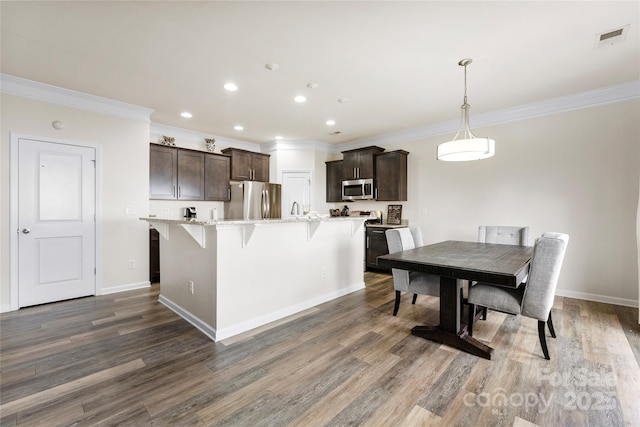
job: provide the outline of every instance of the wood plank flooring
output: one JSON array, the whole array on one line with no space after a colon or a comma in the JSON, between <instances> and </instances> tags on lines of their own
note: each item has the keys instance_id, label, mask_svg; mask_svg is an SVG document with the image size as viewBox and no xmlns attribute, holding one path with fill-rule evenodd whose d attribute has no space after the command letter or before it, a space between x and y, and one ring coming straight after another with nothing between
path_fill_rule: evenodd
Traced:
<instances>
[{"instance_id":1,"label":"wood plank flooring","mask_svg":"<svg viewBox=\"0 0 640 427\"><path fill-rule=\"evenodd\" d=\"M392 316L394 292L390 275L365 273L366 288L278 322L214 344L191 325L157 302L159 287L43 305L0 315L0 426L182 425L205 426L472 426L640 426L640 332L637 309L557 297L552 311L558 339L548 338L551 361L543 359L535 320L490 311L486 321L478 321L473 335L495 348L491 362L409 334L413 325L438 323L438 298L420 295L415 306L405 294L397 317Z\"/></svg>"}]
</instances>

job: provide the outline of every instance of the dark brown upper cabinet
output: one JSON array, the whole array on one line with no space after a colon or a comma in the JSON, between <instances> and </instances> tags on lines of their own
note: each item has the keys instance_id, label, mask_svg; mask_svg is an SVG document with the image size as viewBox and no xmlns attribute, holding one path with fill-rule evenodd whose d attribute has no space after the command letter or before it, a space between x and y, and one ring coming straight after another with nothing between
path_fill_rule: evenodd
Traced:
<instances>
[{"instance_id":1,"label":"dark brown upper cabinet","mask_svg":"<svg viewBox=\"0 0 640 427\"><path fill-rule=\"evenodd\" d=\"M375 191L374 196L377 201L407 201L407 157L409 153L403 150L397 150L380 154L375 157L376 168Z\"/></svg>"},{"instance_id":2,"label":"dark brown upper cabinet","mask_svg":"<svg viewBox=\"0 0 640 427\"><path fill-rule=\"evenodd\" d=\"M233 148L227 148L221 151L231 156L231 172L230 179L236 181L242 181L246 180L268 182L269 180L269 161L270 155Z\"/></svg>"},{"instance_id":3,"label":"dark brown upper cabinet","mask_svg":"<svg viewBox=\"0 0 640 427\"><path fill-rule=\"evenodd\" d=\"M204 200L204 152L189 151L178 149L178 185L177 200Z\"/></svg>"},{"instance_id":4,"label":"dark brown upper cabinet","mask_svg":"<svg viewBox=\"0 0 640 427\"><path fill-rule=\"evenodd\" d=\"M343 160L338 160L334 161L326 161L326 202L342 202L342 191L343 169Z\"/></svg>"},{"instance_id":5,"label":"dark brown upper cabinet","mask_svg":"<svg viewBox=\"0 0 640 427\"><path fill-rule=\"evenodd\" d=\"M206 153L205 156L204 180L205 184L205 200L210 201L230 201L230 187L229 183L230 169L230 157L225 155L212 154Z\"/></svg>"},{"instance_id":6,"label":"dark brown upper cabinet","mask_svg":"<svg viewBox=\"0 0 640 427\"><path fill-rule=\"evenodd\" d=\"M343 180L347 180L373 178L375 177L375 158L376 154L384 152L384 148L373 146L363 148L345 151L343 151Z\"/></svg>"},{"instance_id":7,"label":"dark brown upper cabinet","mask_svg":"<svg viewBox=\"0 0 640 427\"><path fill-rule=\"evenodd\" d=\"M150 148L150 190L149 199L229 201L229 187L230 157L223 155L161 145L151 143Z\"/></svg>"},{"instance_id":8,"label":"dark brown upper cabinet","mask_svg":"<svg viewBox=\"0 0 640 427\"><path fill-rule=\"evenodd\" d=\"M177 149L173 147L169 147L155 144L150 144L150 166L149 195L150 199L177 199L177 179L178 175L177 168Z\"/></svg>"}]
</instances>

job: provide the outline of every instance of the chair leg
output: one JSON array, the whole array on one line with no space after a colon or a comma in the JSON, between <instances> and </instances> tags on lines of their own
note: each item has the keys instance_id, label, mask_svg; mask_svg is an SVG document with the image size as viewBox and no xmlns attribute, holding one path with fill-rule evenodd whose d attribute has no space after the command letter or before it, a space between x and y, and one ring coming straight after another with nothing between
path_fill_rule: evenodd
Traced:
<instances>
[{"instance_id":1,"label":"chair leg","mask_svg":"<svg viewBox=\"0 0 640 427\"><path fill-rule=\"evenodd\" d=\"M412 304L415 304L417 299L417 294L415 293L414 292L412 300Z\"/></svg>"},{"instance_id":2,"label":"chair leg","mask_svg":"<svg viewBox=\"0 0 640 427\"><path fill-rule=\"evenodd\" d=\"M545 331L545 324L546 322L538 320L538 331L540 343L543 351L544 356L546 360L550 360L550 358L546 342Z\"/></svg>"},{"instance_id":3,"label":"chair leg","mask_svg":"<svg viewBox=\"0 0 640 427\"><path fill-rule=\"evenodd\" d=\"M482 311L482 320L487 320L487 307L481 307Z\"/></svg>"},{"instance_id":4,"label":"chair leg","mask_svg":"<svg viewBox=\"0 0 640 427\"><path fill-rule=\"evenodd\" d=\"M550 331L551 336L554 338L556 338L556 336L553 325L551 313L550 311L549 316L547 322L548 327Z\"/></svg>"},{"instance_id":5,"label":"chair leg","mask_svg":"<svg viewBox=\"0 0 640 427\"><path fill-rule=\"evenodd\" d=\"M472 336L473 330L473 325L475 317L476 306L473 304L469 304L468 309L468 319L467 332L469 336Z\"/></svg>"},{"instance_id":6,"label":"chair leg","mask_svg":"<svg viewBox=\"0 0 640 427\"><path fill-rule=\"evenodd\" d=\"M395 292L395 300L394 307L393 316L396 316L399 309L399 307L401 296L401 292L397 290Z\"/></svg>"}]
</instances>

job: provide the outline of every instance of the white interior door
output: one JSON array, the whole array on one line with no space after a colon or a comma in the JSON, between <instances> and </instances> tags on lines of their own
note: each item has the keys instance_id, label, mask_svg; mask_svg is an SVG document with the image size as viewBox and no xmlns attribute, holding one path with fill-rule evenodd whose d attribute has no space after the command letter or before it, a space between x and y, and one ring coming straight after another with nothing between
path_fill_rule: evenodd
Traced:
<instances>
[{"instance_id":1,"label":"white interior door","mask_svg":"<svg viewBox=\"0 0 640 427\"><path fill-rule=\"evenodd\" d=\"M283 209L282 216L283 218L295 216L297 212L301 215L306 211L311 210L311 172L283 172L282 190L283 196ZM293 206L296 201L296 208L291 214Z\"/></svg>"},{"instance_id":2,"label":"white interior door","mask_svg":"<svg viewBox=\"0 0 640 427\"><path fill-rule=\"evenodd\" d=\"M95 149L91 148L20 138L18 156L18 303L21 307L95 294L95 205Z\"/></svg>"}]
</instances>

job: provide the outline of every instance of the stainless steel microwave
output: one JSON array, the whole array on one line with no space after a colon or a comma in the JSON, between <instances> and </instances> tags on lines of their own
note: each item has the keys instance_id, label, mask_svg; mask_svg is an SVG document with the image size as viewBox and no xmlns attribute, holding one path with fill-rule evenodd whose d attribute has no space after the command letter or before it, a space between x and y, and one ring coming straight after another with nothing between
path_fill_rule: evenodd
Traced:
<instances>
[{"instance_id":1,"label":"stainless steel microwave","mask_svg":"<svg viewBox=\"0 0 640 427\"><path fill-rule=\"evenodd\" d=\"M374 199L374 192L373 179L358 179L356 180L348 180L342 181L342 200L357 200Z\"/></svg>"}]
</instances>

